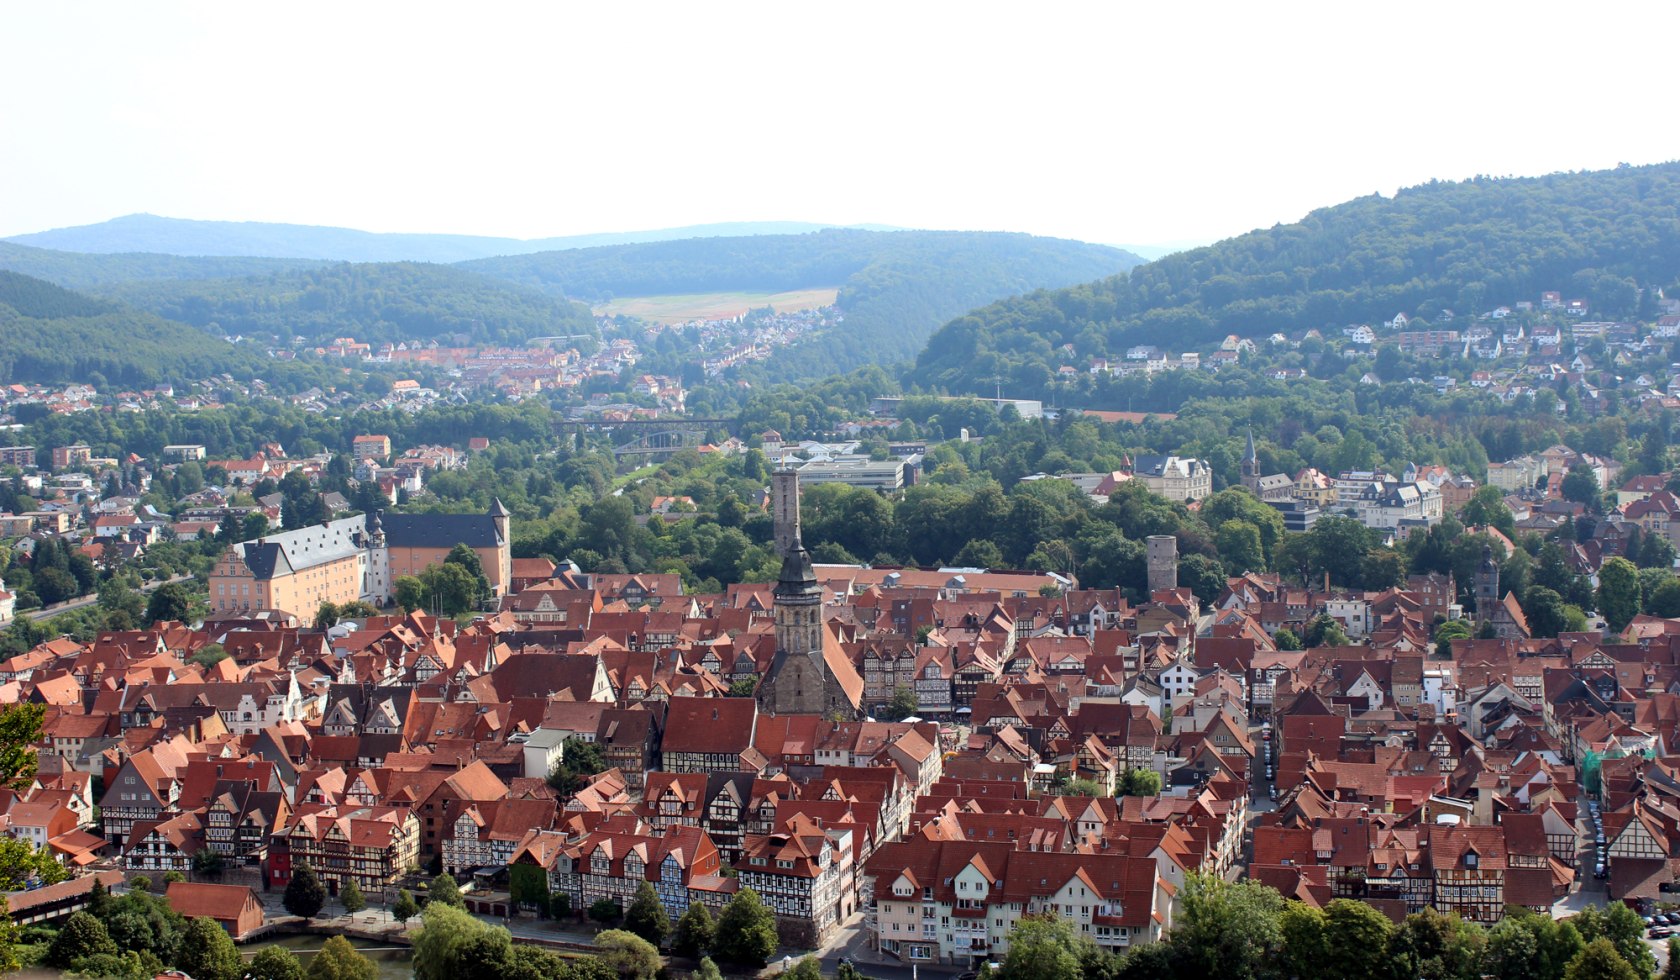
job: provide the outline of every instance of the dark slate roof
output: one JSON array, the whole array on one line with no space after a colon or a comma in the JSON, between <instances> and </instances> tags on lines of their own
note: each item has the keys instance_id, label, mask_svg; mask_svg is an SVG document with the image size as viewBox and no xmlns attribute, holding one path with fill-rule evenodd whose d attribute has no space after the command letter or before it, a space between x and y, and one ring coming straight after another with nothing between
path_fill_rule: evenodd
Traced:
<instances>
[{"instance_id":1,"label":"dark slate roof","mask_svg":"<svg viewBox=\"0 0 1680 980\"><path fill-rule=\"evenodd\" d=\"M471 548L498 547L501 543L494 518L489 515L459 514L387 514L382 519L387 546L394 548L425 548L448 549L457 543L464 543Z\"/></svg>"},{"instance_id":2,"label":"dark slate roof","mask_svg":"<svg viewBox=\"0 0 1680 980\"><path fill-rule=\"evenodd\" d=\"M243 561L256 579L267 580L274 578L278 574L288 574L292 570L286 559L283 548L273 542L249 542L244 545L243 554Z\"/></svg>"}]
</instances>

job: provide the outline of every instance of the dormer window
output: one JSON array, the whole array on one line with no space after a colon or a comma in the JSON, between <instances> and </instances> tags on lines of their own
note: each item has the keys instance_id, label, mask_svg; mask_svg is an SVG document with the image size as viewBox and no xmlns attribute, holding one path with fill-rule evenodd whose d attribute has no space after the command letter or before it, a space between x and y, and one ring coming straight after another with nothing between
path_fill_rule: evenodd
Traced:
<instances>
[{"instance_id":1,"label":"dormer window","mask_svg":"<svg viewBox=\"0 0 1680 980\"><path fill-rule=\"evenodd\" d=\"M1467 869L1476 869L1478 865L1478 855L1473 851L1467 851L1464 856L1464 864Z\"/></svg>"}]
</instances>

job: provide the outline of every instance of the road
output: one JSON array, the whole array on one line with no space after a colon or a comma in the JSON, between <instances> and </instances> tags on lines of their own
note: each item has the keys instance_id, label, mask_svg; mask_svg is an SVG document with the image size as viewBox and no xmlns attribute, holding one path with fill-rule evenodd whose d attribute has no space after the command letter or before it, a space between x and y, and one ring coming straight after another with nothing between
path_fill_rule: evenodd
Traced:
<instances>
[{"instance_id":1,"label":"road","mask_svg":"<svg viewBox=\"0 0 1680 980\"><path fill-rule=\"evenodd\" d=\"M64 613L78 610L98 602L97 593L21 613L23 617L37 621ZM142 594L149 592L165 584L182 582L192 579L191 575L179 575L166 580L157 580L143 585L139 590Z\"/></svg>"}]
</instances>

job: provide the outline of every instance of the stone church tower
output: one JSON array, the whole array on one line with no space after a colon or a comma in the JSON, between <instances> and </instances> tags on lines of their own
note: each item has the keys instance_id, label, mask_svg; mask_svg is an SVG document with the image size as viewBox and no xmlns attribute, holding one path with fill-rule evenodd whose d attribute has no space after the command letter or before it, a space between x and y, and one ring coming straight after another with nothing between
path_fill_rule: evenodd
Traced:
<instances>
[{"instance_id":1,"label":"stone church tower","mask_svg":"<svg viewBox=\"0 0 1680 980\"><path fill-rule=\"evenodd\" d=\"M1474 589L1477 615L1480 620L1486 621L1500 602L1499 583L1500 570L1492 555L1491 546L1484 544L1482 559L1476 572Z\"/></svg>"},{"instance_id":2,"label":"stone church tower","mask_svg":"<svg viewBox=\"0 0 1680 980\"><path fill-rule=\"evenodd\" d=\"M785 559L800 536L800 481L798 471L790 469L779 469L771 474L771 501L775 546L777 555Z\"/></svg>"},{"instance_id":3,"label":"stone church tower","mask_svg":"<svg viewBox=\"0 0 1680 980\"><path fill-rule=\"evenodd\" d=\"M773 715L808 714L839 717L850 721L859 716L863 681L836 641L825 643L822 589L795 527L773 594L776 651L769 670L757 691L761 709ZM793 492L797 500L797 477L795 473Z\"/></svg>"}]
</instances>

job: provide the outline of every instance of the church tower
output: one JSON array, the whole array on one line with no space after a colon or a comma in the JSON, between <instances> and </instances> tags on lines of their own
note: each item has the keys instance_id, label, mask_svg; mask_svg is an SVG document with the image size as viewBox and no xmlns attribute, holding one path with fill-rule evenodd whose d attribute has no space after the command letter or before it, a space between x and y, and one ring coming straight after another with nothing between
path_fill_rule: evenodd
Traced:
<instances>
[{"instance_id":1,"label":"church tower","mask_svg":"<svg viewBox=\"0 0 1680 980\"><path fill-rule=\"evenodd\" d=\"M761 709L773 715L814 714L850 720L858 716L862 694L862 680L849 660L836 648L834 658L825 647L822 589L795 525L772 596L776 651L768 672L757 690ZM791 473L793 499L797 501L797 473ZM779 540L784 532L783 520L777 520L776 534ZM775 515L781 519L786 512L778 507Z\"/></svg>"},{"instance_id":2,"label":"church tower","mask_svg":"<svg viewBox=\"0 0 1680 980\"><path fill-rule=\"evenodd\" d=\"M800 478L797 470L783 468L773 472L771 478L771 504L775 547L778 555L785 559L800 536Z\"/></svg>"},{"instance_id":3,"label":"church tower","mask_svg":"<svg viewBox=\"0 0 1680 980\"><path fill-rule=\"evenodd\" d=\"M1499 586L1499 568L1493 557L1490 545L1484 544L1482 558L1475 575L1475 588L1476 610L1478 619L1485 621L1500 601Z\"/></svg>"},{"instance_id":4,"label":"church tower","mask_svg":"<svg viewBox=\"0 0 1680 980\"><path fill-rule=\"evenodd\" d=\"M807 656L814 653L820 657L822 648L821 628L822 590L816 579L811 561L800 540L796 537L783 563L780 576L773 592L773 613L778 652Z\"/></svg>"},{"instance_id":5,"label":"church tower","mask_svg":"<svg viewBox=\"0 0 1680 980\"><path fill-rule=\"evenodd\" d=\"M1241 483L1259 496L1260 492L1260 469L1255 442L1251 427L1247 436L1247 442L1245 454L1241 463Z\"/></svg>"}]
</instances>

